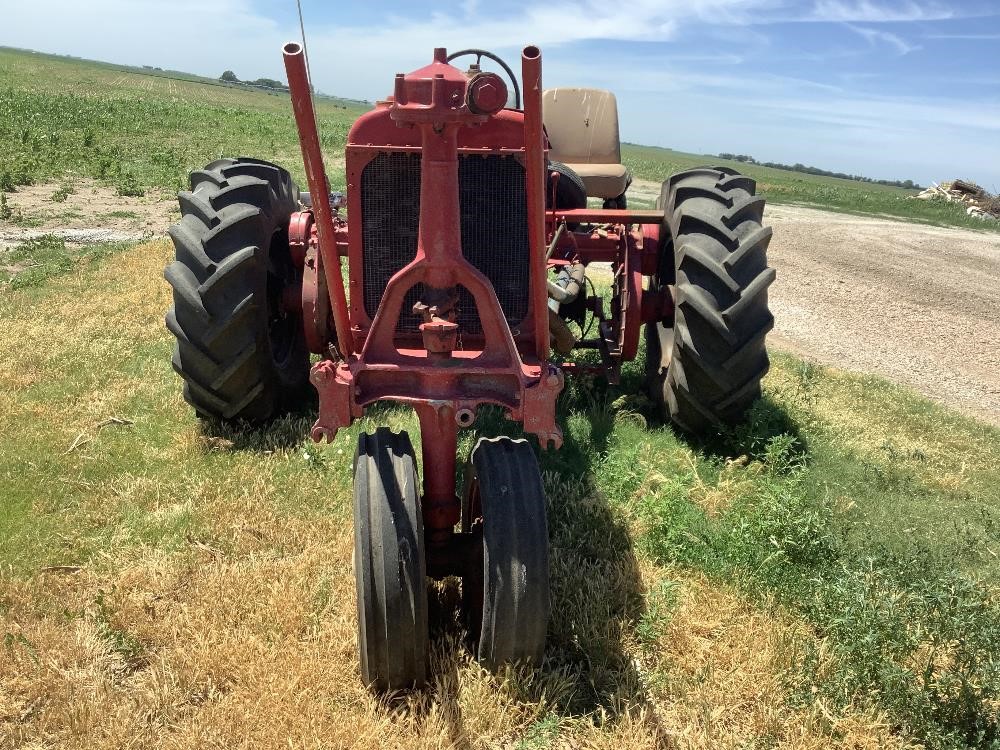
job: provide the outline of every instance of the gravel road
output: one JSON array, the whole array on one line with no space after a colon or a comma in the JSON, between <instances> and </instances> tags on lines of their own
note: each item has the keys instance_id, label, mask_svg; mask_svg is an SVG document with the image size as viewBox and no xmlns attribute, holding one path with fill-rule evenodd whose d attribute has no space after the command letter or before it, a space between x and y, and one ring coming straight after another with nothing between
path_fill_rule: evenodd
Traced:
<instances>
[{"instance_id":1,"label":"gravel road","mask_svg":"<svg viewBox=\"0 0 1000 750\"><path fill-rule=\"evenodd\" d=\"M779 274L770 291L770 304L777 323L768 343L844 369L879 374L992 424L1000 425L1000 234L929 226L885 219L845 215L801 207L768 206L765 221L775 229L768 258Z\"/></svg>"}]
</instances>

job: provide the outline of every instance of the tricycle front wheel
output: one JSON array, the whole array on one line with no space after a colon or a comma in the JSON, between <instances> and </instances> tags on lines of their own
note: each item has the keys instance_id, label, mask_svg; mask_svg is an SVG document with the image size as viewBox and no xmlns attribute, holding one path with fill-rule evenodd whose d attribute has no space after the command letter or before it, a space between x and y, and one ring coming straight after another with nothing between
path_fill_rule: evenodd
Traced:
<instances>
[{"instance_id":1,"label":"tricycle front wheel","mask_svg":"<svg viewBox=\"0 0 1000 750\"><path fill-rule=\"evenodd\" d=\"M487 669L496 670L506 663L538 664L542 659L550 610L547 521L545 498L541 475L534 452L527 441L501 437L479 440L472 453L466 471L462 526L481 540L481 556L477 554L463 580L463 600L470 638L476 657Z\"/></svg>"},{"instance_id":2,"label":"tricycle front wheel","mask_svg":"<svg viewBox=\"0 0 1000 750\"><path fill-rule=\"evenodd\" d=\"M358 624L358 643L362 680L377 691L390 691L421 686L426 683L428 667L428 633L426 567L419 487L414 453L407 432L395 433L380 427L375 433L360 435L354 466L355 573L357 588Z\"/></svg>"}]
</instances>

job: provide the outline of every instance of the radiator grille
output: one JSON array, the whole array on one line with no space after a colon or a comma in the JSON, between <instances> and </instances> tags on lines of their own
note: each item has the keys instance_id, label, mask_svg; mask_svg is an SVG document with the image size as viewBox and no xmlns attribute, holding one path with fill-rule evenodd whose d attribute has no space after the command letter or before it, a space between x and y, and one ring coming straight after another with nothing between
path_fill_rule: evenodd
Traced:
<instances>
[{"instance_id":1,"label":"radiator grille","mask_svg":"<svg viewBox=\"0 0 1000 750\"><path fill-rule=\"evenodd\" d=\"M462 249L466 258L492 282L509 326L517 326L528 313L528 291L529 254L523 166L511 157L470 155L459 157L459 171ZM420 154L379 154L366 165L361 177L362 231L364 250L363 277L364 308L373 319L389 279L415 257L420 203ZM481 327L471 295L462 287L459 296L459 323L463 331L472 334L481 333ZM408 291L399 321L400 330L415 330L420 322L410 311L420 296L419 286Z\"/></svg>"}]
</instances>

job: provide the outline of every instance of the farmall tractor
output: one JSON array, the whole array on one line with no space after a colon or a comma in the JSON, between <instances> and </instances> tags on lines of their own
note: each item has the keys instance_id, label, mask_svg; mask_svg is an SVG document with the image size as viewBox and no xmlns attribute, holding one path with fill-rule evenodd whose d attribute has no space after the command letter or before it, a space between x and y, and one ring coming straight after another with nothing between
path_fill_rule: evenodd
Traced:
<instances>
[{"instance_id":1,"label":"farmall tractor","mask_svg":"<svg viewBox=\"0 0 1000 750\"><path fill-rule=\"evenodd\" d=\"M542 659L550 607L545 496L534 447L524 439L480 439L465 463L462 483L457 482L457 433L474 426L480 406L494 405L546 449L562 445L555 407L567 374L597 370L616 383L622 362L637 357L644 330L648 393L679 428L698 434L737 421L756 397L768 364L764 339L772 324L766 292L775 275L765 260L771 230L761 225L764 206L751 179L719 166L687 170L666 179L655 210L627 210L628 171L621 163L615 96L602 90L542 88L540 49L526 46L521 55L521 87L511 69L488 51L435 49L431 64L395 78L392 94L354 122L346 144L347 195L331 194L324 167L302 47L290 42L284 56L310 191L302 194L283 168L253 158L220 159L191 175L191 191L179 194L183 218L171 231L177 258L165 270L175 301L165 320L177 343L172 363L184 382L184 396L202 418L261 423L296 403L310 381L320 398L312 439L330 440L379 400L410 405L419 419L422 460L419 465L408 434L383 427L360 436L354 460L354 518L359 647L362 679L378 691L418 686L428 678L427 577L459 576L472 652L487 668ZM586 277L589 264L608 265L609 304ZM480 69L483 56L496 61L507 77ZM449 63L468 54L476 58L465 71ZM600 355L575 362L571 353L582 348Z\"/></svg>"}]
</instances>

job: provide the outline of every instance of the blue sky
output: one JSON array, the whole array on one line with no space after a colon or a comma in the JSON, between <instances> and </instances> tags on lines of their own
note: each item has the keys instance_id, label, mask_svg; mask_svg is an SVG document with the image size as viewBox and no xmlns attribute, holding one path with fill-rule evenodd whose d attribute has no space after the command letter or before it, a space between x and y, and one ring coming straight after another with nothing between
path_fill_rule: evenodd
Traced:
<instances>
[{"instance_id":1,"label":"blue sky","mask_svg":"<svg viewBox=\"0 0 1000 750\"><path fill-rule=\"evenodd\" d=\"M543 48L545 85L586 85L613 89L619 97L622 139L699 153L742 152L763 160L807 163L834 170L922 182L967 177L1000 191L1000 0L627 0L618 4L604 0L474 0L335 2L303 0L313 75L321 91L372 101L388 93L394 72L411 70L427 62L434 45L487 47L516 63L521 45L532 42ZM25 3L4 0L0 44L127 63L156 65L216 76L229 67L242 77L283 77L279 48L282 41L299 36L294 0L35 0Z\"/></svg>"}]
</instances>

